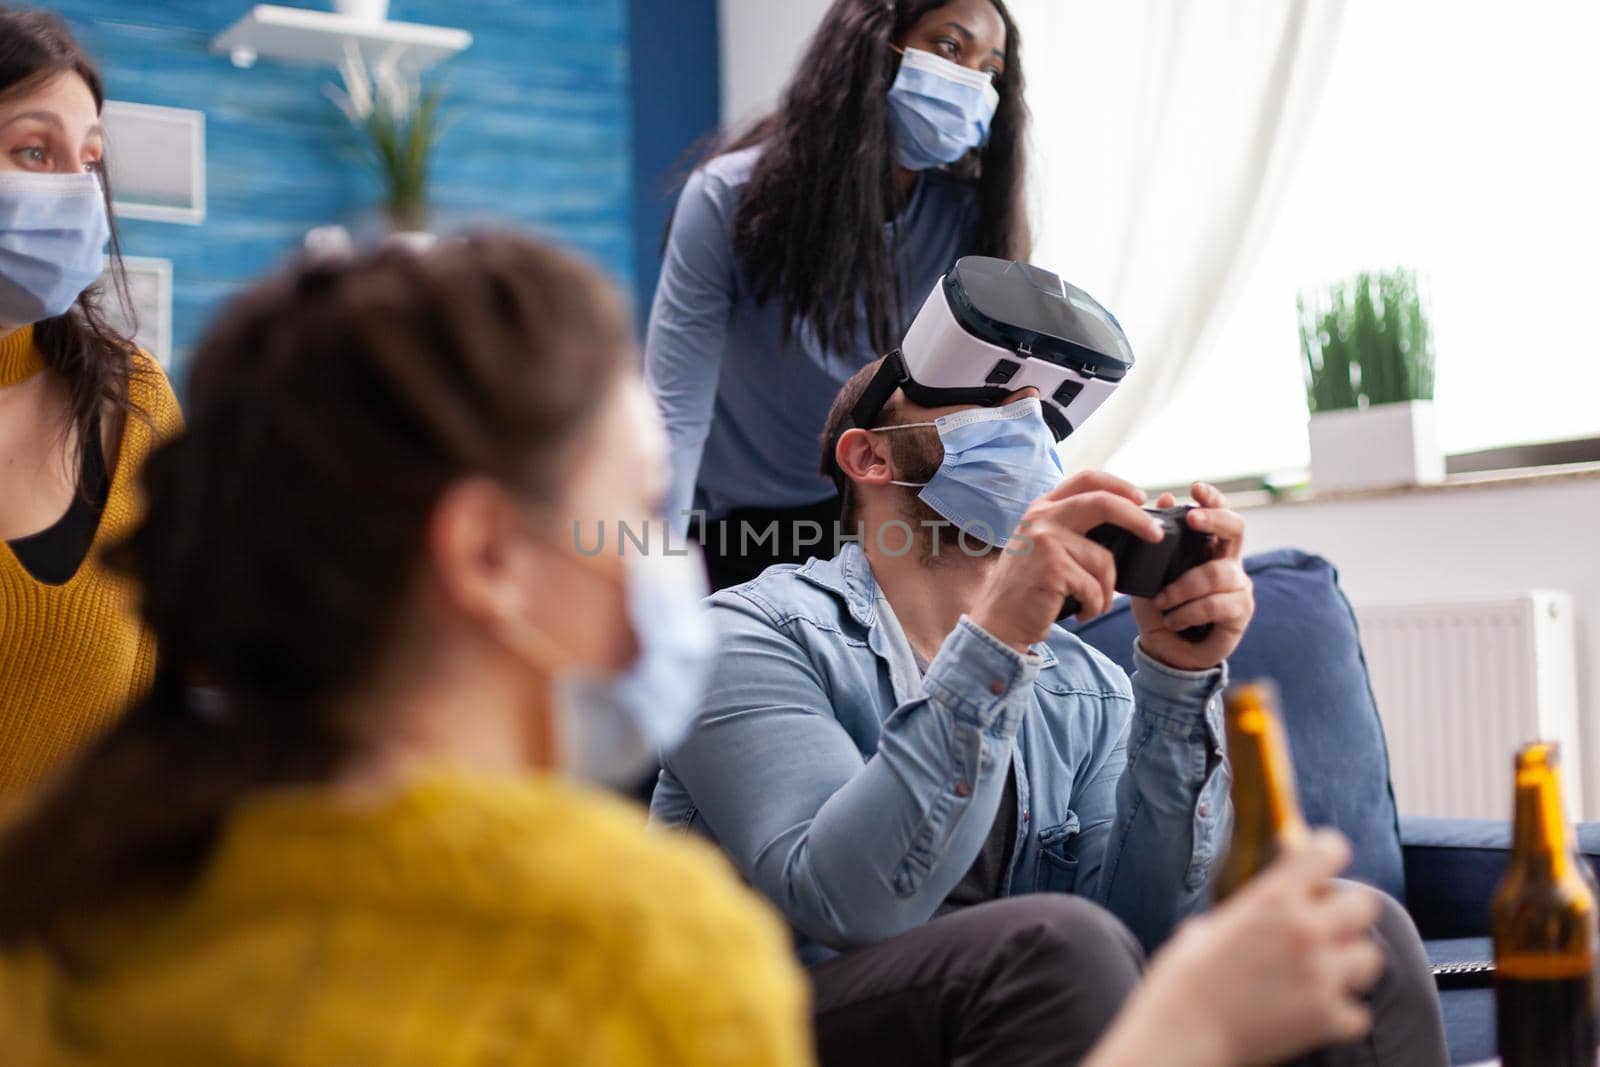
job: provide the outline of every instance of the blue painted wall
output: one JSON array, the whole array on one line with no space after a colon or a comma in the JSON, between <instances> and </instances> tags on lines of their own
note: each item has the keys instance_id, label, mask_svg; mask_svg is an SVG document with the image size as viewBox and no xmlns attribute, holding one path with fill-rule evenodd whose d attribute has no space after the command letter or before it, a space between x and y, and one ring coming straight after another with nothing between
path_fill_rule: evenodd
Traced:
<instances>
[{"instance_id":1,"label":"blue painted wall","mask_svg":"<svg viewBox=\"0 0 1600 1067\"><path fill-rule=\"evenodd\" d=\"M629 0L634 183L635 195L633 215L634 246L633 267L635 302L641 321L648 313L660 267L660 248L665 227L676 200L676 188L692 159L689 153L717 130L720 117L720 72L716 0Z\"/></svg>"},{"instance_id":2,"label":"blue painted wall","mask_svg":"<svg viewBox=\"0 0 1600 1067\"><path fill-rule=\"evenodd\" d=\"M263 60L254 69L236 70L226 57L209 54L209 40L252 6L247 0L48 0L44 5L63 15L101 66L114 99L203 110L207 115L208 218L200 227L130 220L123 223L124 252L174 260L174 352L180 376L183 355L220 302L298 247L309 228L336 222L356 227L376 214L379 189L346 122L322 91L336 72ZM472 47L442 68L453 120L436 153L434 198L439 224L503 220L537 229L591 256L628 286L635 273L628 0L392 0L391 18L465 28L475 35Z\"/></svg>"}]
</instances>

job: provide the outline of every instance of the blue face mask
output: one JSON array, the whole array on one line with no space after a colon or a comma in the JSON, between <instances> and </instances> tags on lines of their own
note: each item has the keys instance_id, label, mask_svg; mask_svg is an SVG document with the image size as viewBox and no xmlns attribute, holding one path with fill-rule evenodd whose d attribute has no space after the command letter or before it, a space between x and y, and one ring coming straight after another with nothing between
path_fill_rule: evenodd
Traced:
<instances>
[{"instance_id":1,"label":"blue face mask","mask_svg":"<svg viewBox=\"0 0 1600 1067\"><path fill-rule=\"evenodd\" d=\"M896 159L902 167L919 172L952 163L988 141L990 125L1000 98L989 75L960 66L940 56L916 49L906 49L895 81L889 92L889 117Z\"/></svg>"},{"instance_id":2,"label":"blue face mask","mask_svg":"<svg viewBox=\"0 0 1600 1067\"><path fill-rule=\"evenodd\" d=\"M664 543L659 552L624 551L627 616L638 646L638 656L623 673L606 679L573 674L560 681L557 702L564 768L576 777L606 785L633 785L656 765L661 753L676 747L685 737L699 709L715 653L715 634L704 599L709 594L703 564L696 551L666 550Z\"/></svg>"},{"instance_id":3,"label":"blue face mask","mask_svg":"<svg viewBox=\"0 0 1600 1067\"><path fill-rule=\"evenodd\" d=\"M941 464L927 483L897 481L892 484L921 489L918 498L973 539L1004 548L1032 502L1058 485L1066 476L1052 433L1044 420L1040 399L1030 397L1001 407L972 409L931 421L883 427L879 432L931 426L937 429L945 452Z\"/></svg>"},{"instance_id":4,"label":"blue face mask","mask_svg":"<svg viewBox=\"0 0 1600 1067\"><path fill-rule=\"evenodd\" d=\"M64 314L78 297L103 274L103 249L111 234L99 177L89 173L67 175L26 172L0 172L0 326L17 327Z\"/></svg>"}]
</instances>

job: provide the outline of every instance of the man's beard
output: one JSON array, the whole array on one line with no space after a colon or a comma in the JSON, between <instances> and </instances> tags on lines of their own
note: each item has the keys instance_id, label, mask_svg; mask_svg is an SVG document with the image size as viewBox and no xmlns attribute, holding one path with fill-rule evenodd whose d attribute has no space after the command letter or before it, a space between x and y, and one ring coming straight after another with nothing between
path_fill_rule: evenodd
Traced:
<instances>
[{"instance_id":1,"label":"man's beard","mask_svg":"<svg viewBox=\"0 0 1600 1067\"><path fill-rule=\"evenodd\" d=\"M953 557L974 558L992 554L1000 550L973 537L961 538L959 528L920 499L921 486L932 480L943 461L943 448L935 430L928 427L889 435L891 456L898 481L918 483L916 487L896 486L901 492L898 509L901 517L913 530L918 562L929 567L937 566Z\"/></svg>"}]
</instances>

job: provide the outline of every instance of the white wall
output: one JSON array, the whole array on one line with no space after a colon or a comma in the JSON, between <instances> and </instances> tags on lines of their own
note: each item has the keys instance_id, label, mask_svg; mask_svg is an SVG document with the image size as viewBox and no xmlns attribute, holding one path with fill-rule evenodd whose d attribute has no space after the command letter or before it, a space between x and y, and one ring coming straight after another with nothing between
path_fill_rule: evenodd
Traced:
<instances>
[{"instance_id":1,"label":"white wall","mask_svg":"<svg viewBox=\"0 0 1600 1067\"><path fill-rule=\"evenodd\" d=\"M1325 556L1338 567L1343 588L1356 604L1490 597L1538 588L1570 592L1577 614L1580 697L1587 817L1600 817L1600 681L1600 477L1564 481L1422 492L1372 499L1246 508L1248 554L1280 546L1300 547Z\"/></svg>"},{"instance_id":2,"label":"white wall","mask_svg":"<svg viewBox=\"0 0 1600 1067\"><path fill-rule=\"evenodd\" d=\"M719 0L720 56L722 75L722 112L724 129L737 129L771 109L788 82L798 58L832 0Z\"/></svg>"}]
</instances>

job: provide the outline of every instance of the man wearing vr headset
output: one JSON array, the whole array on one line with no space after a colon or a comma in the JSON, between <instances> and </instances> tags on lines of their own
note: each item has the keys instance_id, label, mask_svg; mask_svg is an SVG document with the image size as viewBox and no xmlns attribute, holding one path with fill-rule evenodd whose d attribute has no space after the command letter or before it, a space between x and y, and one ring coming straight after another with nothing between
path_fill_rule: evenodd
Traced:
<instances>
[{"instance_id":1,"label":"man wearing vr headset","mask_svg":"<svg viewBox=\"0 0 1600 1067\"><path fill-rule=\"evenodd\" d=\"M1082 1058L1137 982L1143 956L1202 903L1231 819L1219 704L1226 666L1254 611L1250 583L1240 563L1244 523L1215 488L1196 484L1189 526L1212 537L1212 558L1133 608L1140 630L1133 678L1055 623L1070 599L1084 621L1110 606L1116 574L1112 554L1086 535L1108 523L1154 544L1163 534L1135 487L1100 472L1065 476L1055 445L1108 396L1133 363L1120 325L1086 294L1029 265L967 257L936 288L898 351L856 374L837 397L824 432L824 470L835 478L860 537L830 559L780 567L712 597L723 646L702 713L689 739L668 757L651 806L656 820L709 835L788 917L812 974L822 1063L1072 1063ZM1319 1063L1444 1063L1431 980L1410 920L1390 901L1375 935L1393 962L1372 994L1378 1028L1362 1047L1324 1052Z\"/></svg>"}]
</instances>

